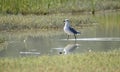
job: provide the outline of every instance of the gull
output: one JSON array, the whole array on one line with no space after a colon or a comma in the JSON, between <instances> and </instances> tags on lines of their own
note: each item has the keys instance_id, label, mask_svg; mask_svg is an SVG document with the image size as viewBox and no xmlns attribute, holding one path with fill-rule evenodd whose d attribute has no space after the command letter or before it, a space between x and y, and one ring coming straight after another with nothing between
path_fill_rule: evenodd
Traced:
<instances>
[{"instance_id":1,"label":"gull","mask_svg":"<svg viewBox=\"0 0 120 72\"><path fill-rule=\"evenodd\" d=\"M63 28L65 33L67 33L68 37L67 36L67 41L69 39L69 35L74 35L76 41L76 34L80 34L81 33L75 30L75 29L70 26L70 22L69 19L65 19L64 22L65 26L64 24L64 28Z\"/></svg>"}]
</instances>

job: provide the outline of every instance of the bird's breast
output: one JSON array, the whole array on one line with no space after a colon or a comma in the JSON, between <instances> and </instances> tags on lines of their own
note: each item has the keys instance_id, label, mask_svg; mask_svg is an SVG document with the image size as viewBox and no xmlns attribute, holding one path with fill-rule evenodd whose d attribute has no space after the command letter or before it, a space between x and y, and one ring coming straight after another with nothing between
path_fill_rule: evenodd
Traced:
<instances>
[{"instance_id":1,"label":"bird's breast","mask_svg":"<svg viewBox=\"0 0 120 72\"><path fill-rule=\"evenodd\" d=\"M70 35L73 34L70 30L69 27L64 27L65 34L66 33Z\"/></svg>"}]
</instances>

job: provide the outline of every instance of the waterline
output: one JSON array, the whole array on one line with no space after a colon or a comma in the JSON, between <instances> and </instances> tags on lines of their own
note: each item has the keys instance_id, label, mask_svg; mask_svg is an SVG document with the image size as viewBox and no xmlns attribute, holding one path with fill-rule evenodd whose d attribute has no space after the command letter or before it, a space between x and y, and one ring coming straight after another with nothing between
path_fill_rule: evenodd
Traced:
<instances>
[{"instance_id":1,"label":"waterline","mask_svg":"<svg viewBox=\"0 0 120 72\"><path fill-rule=\"evenodd\" d=\"M113 37L107 37L109 38L106 37L104 38L80 38L76 39L78 41L120 41L120 38L118 37L119 38L115 37L117 38ZM74 41L75 39L69 39L69 41ZM62 39L60 40L66 41L68 39Z\"/></svg>"}]
</instances>

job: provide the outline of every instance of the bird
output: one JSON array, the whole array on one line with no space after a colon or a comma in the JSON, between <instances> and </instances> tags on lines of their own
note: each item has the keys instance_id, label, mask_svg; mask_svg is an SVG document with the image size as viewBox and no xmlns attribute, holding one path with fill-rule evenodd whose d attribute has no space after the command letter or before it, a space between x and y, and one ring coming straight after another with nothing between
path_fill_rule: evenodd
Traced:
<instances>
[{"instance_id":1,"label":"bird","mask_svg":"<svg viewBox=\"0 0 120 72\"><path fill-rule=\"evenodd\" d=\"M75 29L70 26L70 22L69 19L65 19L64 22L64 29L63 27L64 32L68 35L67 37L67 41L69 39L69 35L74 35L75 41L76 39L76 34L80 34L81 33L75 30Z\"/></svg>"}]
</instances>

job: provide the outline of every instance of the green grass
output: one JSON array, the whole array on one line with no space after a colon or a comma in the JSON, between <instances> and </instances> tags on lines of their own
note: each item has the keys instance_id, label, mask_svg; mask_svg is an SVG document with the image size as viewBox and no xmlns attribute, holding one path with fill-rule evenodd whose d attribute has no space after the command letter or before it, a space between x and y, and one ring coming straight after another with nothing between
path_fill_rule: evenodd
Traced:
<instances>
[{"instance_id":1,"label":"green grass","mask_svg":"<svg viewBox=\"0 0 120 72\"><path fill-rule=\"evenodd\" d=\"M72 13L77 12L81 13L82 12L90 12L94 10L96 11L101 10L113 10L120 9L120 3L119 5L120 1L118 0L0 0L0 13L7 14L24 14L22 15L30 14L34 14L38 15L40 14L44 15L54 13L63 13L70 12Z\"/></svg>"},{"instance_id":2,"label":"green grass","mask_svg":"<svg viewBox=\"0 0 120 72\"><path fill-rule=\"evenodd\" d=\"M63 20L67 18L70 19L71 23L71 24L73 27L77 27L81 28L82 27L91 26L96 23L96 24L100 25L97 27L101 27L102 30L107 32L109 33L111 33L107 31L113 31L113 33L117 31L119 34L120 28L120 15L119 11L117 12L112 12L108 13L110 12L105 13L103 12L99 13L99 12L94 16L90 14L86 14L82 15L78 14L74 15L70 14L58 14L44 15L46 16L42 15L38 15L40 16L34 15L0 15L0 31L6 31L17 30L17 31L21 30L25 30L40 29L48 29L46 30L53 29L62 29L64 25L63 22Z\"/></svg>"},{"instance_id":3,"label":"green grass","mask_svg":"<svg viewBox=\"0 0 120 72\"><path fill-rule=\"evenodd\" d=\"M52 29L56 28L60 28L64 26L63 20L66 18L69 18L71 21L73 25L73 26L78 25L79 25L79 21L81 21L82 24L91 24L93 20L92 21L92 17L88 18L90 19L88 21L87 15L83 16L74 15L68 14L53 14L51 15L45 15L47 16L41 15L38 16L34 15L24 15L26 16L22 15L1 15L0 18L0 30L9 30L7 31L14 30L19 30L30 29L28 30L33 29L47 29L51 28L49 29L54 28Z\"/></svg>"},{"instance_id":4,"label":"green grass","mask_svg":"<svg viewBox=\"0 0 120 72\"><path fill-rule=\"evenodd\" d=\"M5 42L5 38L4 37L0 35L0 43L4 43Z\"/></svg>"},{"instance_id":5,"label":"green grass","mask_svg":"<svg viewBox=\"0 0 120 72\"><path fill-rule=\"evenodd\" d=\"M2 35L0 33L0 51L4 49L5 49L6 43L5 44L6 38Z\"/></svg>"},{"instance_id":6,"label":"green grass","mask_svg":"<svg viewBox=\"0 0 120 72\"><path fill-rule=\"evenodd\" d=\"M112 50L114 51L104 52L96 52L96 53L94 52L81 54L67 55L50 56L31 57L27 57L11 58L0 58L0 72L120 72L120 50Z\"/></svg>"}]
</instances>

